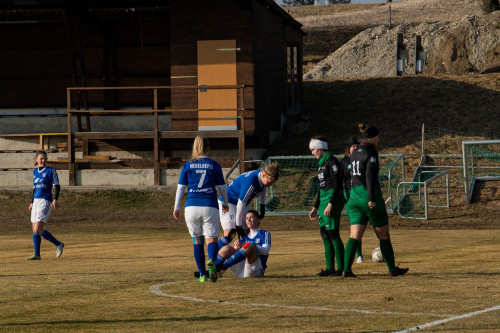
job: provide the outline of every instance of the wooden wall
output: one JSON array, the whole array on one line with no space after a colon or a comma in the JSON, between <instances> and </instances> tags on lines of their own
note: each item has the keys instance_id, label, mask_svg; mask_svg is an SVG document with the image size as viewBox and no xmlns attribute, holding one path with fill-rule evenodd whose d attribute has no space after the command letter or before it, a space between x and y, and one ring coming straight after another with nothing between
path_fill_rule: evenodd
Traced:
<instances>
[{"instance_id":1,"label":"wooden wall","mask_svg":"<svg viewBox=\"0 0 500 333\"><path fill-rule=\"evenodd\" d=\"M18 108L29 107L50 107L65 106L66 98L65 88L72 84L70 51L67 42L68 38L65 24L54 23L48 24L2 24L1 28L0 59L0 107L14 107Z\"/></svg>"},{"instance_id":2,"label":"wooden wall","mask_svg":"<svg viewBox=\"0 0 500 333\"><path fill-rule=\"evenodd\" d=\"M66 107L66 87L83 85L77 31L81 36L87 86L197 85L197 40L236 40L237 83L254 86L245 90L246 125L244 130L267 137L270 130L280 130L282 113L286 113L286 41L295 40L301 43L302 34L299 28L290 25L289 20L267 0L219 0L215 1L199 0L171 0L169 6L143 20L129 16L106 21L106 17L94 21L88 18L73 17L70 24L65 21L50 23L14 24L2 24L0 50L0 108L57 107ZM147 107L152 101L151 92L134 92L127 91L115 93L90 93L90 106L104 106L109 109L125 106ZM160 94L160 107L191 109L198 107L196 90L174 89ZM174 114L173 130L197 130L196 111Z\"/></svg>"},{"instance_id":3,"label":"wooden wall","mask_svg":"<svg viewBox=\"0 0 500 333\"><path fill-rule=\"evenodd\" d=\"M255 0L253 8L254 13L253 18L255 71L256 101L256 123L258 124L257 133L262 134L266 134L270 131L279 131L281 127L281 114L286 112L286 46L284 38L284 24L283 19L266 8L259 2Z\"/></svg>"},{"instance_id":4,"label":"wooden wall","mask_svg":"<svg viewBox=\"0 0 500 333\"><path fill-rule=\"evenodd\" d=\"M183 0L172 0L171 5L171 62L172 86L179 85L197 85L197 40L236 40L236 45L239 49L236 54L237 68L237 84L253 85L252 36L251 1L241 1L227 0L217 1L195 0L189 2L189 7ZM192 90L173 89L172 100L172 108L197 109L197 92ZM197 130L196 112L182 112L182 114L173 114L173 130ZM254 100L253 89L245 89L245 108L248 109L246 129L253 131L255 124L253 118Z\"/></svg>"},{"instance_id":5,"label":"wooden wall","mask_svg":"<svg viewBox=\"0 0 500 333\"><path fill-rule=\"evenodd\" d=\"M77 50L77 41L76 30L80 31L83 48L83 55L87 86L125 86L170 85L170 26L168 17L163 17L158 21L134 22L108 22L99 26L100 31L89 22L82 24L73 24L71 38L67 22L54 23L2 24L0 50L0 89L1 93L0 108L57 107L66 107L66 87L83 86L83 79L80 54ZM100 106L106 105L110 108L115 108L121 105L152 105L151 92L127 92L113 94L95 93L89 94L91 105ZM162 94L161 106L170 106L170 92ZM72 61L72 53L75 58L75 67ZM70 41L73 41L73 54ZM76 78L73 74L76 67Z\"/></svg>"}]
</instances>

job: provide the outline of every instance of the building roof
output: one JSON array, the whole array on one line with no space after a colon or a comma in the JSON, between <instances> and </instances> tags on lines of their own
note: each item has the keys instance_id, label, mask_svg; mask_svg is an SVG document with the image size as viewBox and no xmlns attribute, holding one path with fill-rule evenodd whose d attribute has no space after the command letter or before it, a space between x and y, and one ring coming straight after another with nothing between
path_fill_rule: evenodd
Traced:
<instances>
[{"instance_id":1,"label":"building roof","mask_svg":"<svg viewBox=\"0 0 500 333\"><path fill-rule=\"evenodd\" d=\"M163 15L158 15L168 13L170 9L170 0L74 0L70 1L60 0L0 0L0 23L32 23L65 22L67 19L67 12L75 11L82 8L86 8L90 12L94 14L102 21L115 21L162 20ZM297 21L284 10L273 0L244 0L247 1L257 1L276 14L282 17L286 23L300 29L302 24Z\"/></svg>"}]
</instances>

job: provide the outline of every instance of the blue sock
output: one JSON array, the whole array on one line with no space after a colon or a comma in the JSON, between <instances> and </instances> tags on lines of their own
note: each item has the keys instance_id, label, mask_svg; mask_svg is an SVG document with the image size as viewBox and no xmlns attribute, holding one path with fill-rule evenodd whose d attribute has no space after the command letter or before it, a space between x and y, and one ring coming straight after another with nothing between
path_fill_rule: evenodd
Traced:
<instances>
[{"instance_id":1,"label":"blue sock","mask_svg":"<svg viewBox=\"0 0 500 333\"><path fill-rule=\"evenodd\" d=\"M193 244L194 250L194 256L196 264L200 273L200 277L206 274L205 267L205 260L204 245L202 244Z\"/></svg>"},{"instance_id":2,"label":"blue sock","mask_svg":"<svg viewBox=\"0 0 500 333\"><path fill-rule=\"evenodd\" d=\"M231 266L236 264L244 260L248 257L247 253L242 249L240 249L232 256L222 265L222 269L226 270L227 269Z\"/></svg>"},{"instance_id":3,"label":"blue sock","mask_svg":"<svg viewBox=\"0 0 500 333\"><path fill-rule=\"evenodd\" d=\"M219 244L214 242L207 245L208 254L208 258L213 260L215 261L218 254L219 249L218 245Z\"/></svg>"},{"instance_id":4,"label":"blue sock","mask_svg":"<svg viewBox=\"0 0 500 333\"><path fill-rule=\"evenodd\" d=\"M226 259L218 254L217 255L217 256L214 262L216 266L217 266L223 263Z\"/></svg>"},{"instance_id":5,"label":"blue sock","mask_svg":"<svg viewBox=\"0 0 500 333\"><path fill-rule=\"evenodd\" d=\"M55 246L59 246L61 244L49 231L45 230L43 230L41 236L45 239L49 241L55 245Z\"/></svg>"},{"instance_id":6,"label":"blue sock","mask_svg":"<svg viewBox=\"0 0 500 333\"><path fill-rule=\"evenodd\" d=\"M33 243L34 247L35 255L40 256L40 252L41 236L35 233L33 235Z\"/></svg>"},{"instance_id":7,"label":"blue sock","mask_svg":"<svg viewBox=\"0 0 500 333\"><path fill-rule=\"evenodd\" d=\"M224 236L219 239L218 244L219 249L220 249L226 245L229 245L231 243L231 239L229 237L225 236Z\"/></svg>"}]
</instances>

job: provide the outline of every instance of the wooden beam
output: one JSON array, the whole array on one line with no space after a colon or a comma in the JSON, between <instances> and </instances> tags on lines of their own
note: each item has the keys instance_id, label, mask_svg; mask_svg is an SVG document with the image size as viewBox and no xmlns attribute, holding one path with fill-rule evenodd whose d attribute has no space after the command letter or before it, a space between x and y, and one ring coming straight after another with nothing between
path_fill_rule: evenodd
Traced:
<instances>
[{"instance_id":1,"label":"wooden beam","mask_svg":"<svg viewBox=\"0 0 500 333\"><path fill-rule=\"evenodd\" d=\"M83 155L83 159L90 160L96 160L107 161L111 160L111 156L107 155L105 156L99 156Z\"/></svg>"},{"instance_id":2,"label":"wooden beam","mask_svg":"<svg viewBox=\"0 0 500 333\"><path fill-rule=\"evenodd\" d=\"M82 138L82 152L84 156L88 156L89 154L89 140L88 138L84 138L83 140Z\"/></svg>"},{"instance_id":3,"label":"wooden beam","mask_svg":"<svg viewBox=\"0 0 500 333\"><path fill-rule=\"evenodd\" d=\"M154 135L153 131L141 131L137 132L81 132L75 133L75 138L80 139L93 139L97 140L116 139L142 139L140 138L149 139L153 139Z\"/></svg>"},{"instance_id":4,"label":"wooden beam","mask_svg":"<svg viewBox=\"0 0 500 333\"><path fill-rule=\"evenodd\" d=\"M71 126L72 128L71 121L71 115L68 111L67 116L67 125L68 131L67 129L68 137L67 135L68 151L68 181L70 186L75 186L75 165L74 161L75 159L75 148L73 142L73 136ZM67 89L67 109L69 110L71 107L71 91Z\"/></svg>"},{"instance_id":5,"label":"wooden beam","mask_svg":"<svg viewBox=\"0 0 500 333\"><path fill-rule=\"evenodd\" d=\"M218 130L216 131L164 131L160 132L160 138L178 138L180 139L185 138L193 138L199 135L205 138L240 138L240 130Z\"/></svg>"},{"instance_id":6,"label":"wooden beam","mask_svg":"<svg viewBox=\"0 0 500 333\"><path fill-rule=\"evenodd\" d=\"M160 158L159 149L160 139L158 125L158 112L154 112L154 161L153 165L154 169L154 185L158 187L161 183L161 173ZM154 89L154 109L157 110L158 108L158 93L157 89Z\"/></svg>"}]
</instances>

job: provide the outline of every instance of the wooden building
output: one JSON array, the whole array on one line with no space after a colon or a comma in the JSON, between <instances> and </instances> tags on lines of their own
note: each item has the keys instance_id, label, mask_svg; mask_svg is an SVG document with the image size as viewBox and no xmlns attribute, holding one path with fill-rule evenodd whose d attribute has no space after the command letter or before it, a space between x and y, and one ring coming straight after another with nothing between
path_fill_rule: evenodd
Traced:
<instances>
[{"instance_id":1,"label":"wooden building","mask_svg":"<svg viewBox=\"0 0 500 333\"><path fill-rule=\"evenodd\" d=\"M5 0L0 0L0 117L3 110L54 108L89 110L120 110L153 109L152 91L145 89L110 89L110 87L165 87L155 92L155 108L171 115L171 127L155 129L161 131L242 131L248 143L267 145L273 135L280 132L288 116L299 114L302 97L302 26L272 0ZM72 92L72 105L68 105L67 87L104 87L109 88ZM78 132L92 131L87 113L87 124L78 117ZM241 117L245 118L244 129L237 120ZM215 86L227 88L211 89Z\"/></svg>"}]
</instances>

